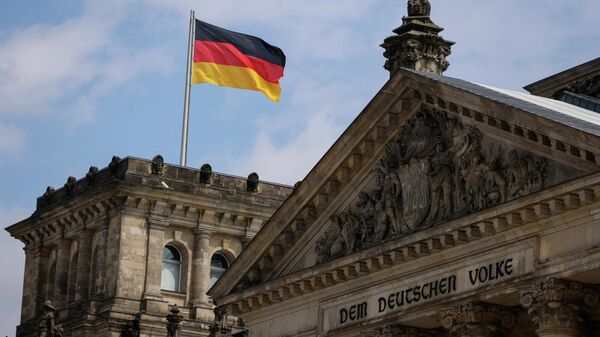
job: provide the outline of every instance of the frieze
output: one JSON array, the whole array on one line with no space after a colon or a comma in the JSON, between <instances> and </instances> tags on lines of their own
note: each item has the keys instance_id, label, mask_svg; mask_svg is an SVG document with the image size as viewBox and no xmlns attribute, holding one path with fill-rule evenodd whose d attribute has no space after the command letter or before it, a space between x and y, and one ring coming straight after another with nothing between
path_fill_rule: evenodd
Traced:
<instances>
[{"instance_id":1,"label":"frieze","mask_svg":"<svg viewBox=\"0 0 600 337\"><path fill-rule=\"evenodd\" d=\"M422 109L400 129L399 136L386 146L385 153L372 170L374 179L365 189L359 192L356 200L347 207L330 218L332 225L316 243L317 263L322 263L369 247L388 239L397 238L541 190L544 186L549 174L546 160L513 149L508 150L490 140L476 127L463 125L460 121L450 118L443 112Z\"/></svg>"},{"instance_id":2,"label":"frieze","mask_svg":"<svg viewBox=\"0 0 600 337\"><path fill-rule=\"evenodd\" d=\"M367 321L371 319L409 310L421 305L440 303L446 298L459 296L467 292L484 287L487 287L519 277L531 271L534 266L526 261L532 261L533 251L530 247L509 255L486 260L474 265L456 267L456 269L438 273L437 275L419 276L409 279L403 279L396 284L389 282L380 289L372 288L362 295L350 299L344 298L344 302L323 305L323 331L329 331ZM454 317L454 322L459 318Z\"/></svg>"},{"instance_id":3,"label":"frieze","mask_svg":"<svg viewBox=\"0 0 600 337\"><path fill-rule=\"evenodd\" d=\"M578 80L571 83L568 90L574 93L578 94L582 94L599 99L600 99L600 74L592 77L590 76L583 79Z\"/></svg>"}]
</instances>

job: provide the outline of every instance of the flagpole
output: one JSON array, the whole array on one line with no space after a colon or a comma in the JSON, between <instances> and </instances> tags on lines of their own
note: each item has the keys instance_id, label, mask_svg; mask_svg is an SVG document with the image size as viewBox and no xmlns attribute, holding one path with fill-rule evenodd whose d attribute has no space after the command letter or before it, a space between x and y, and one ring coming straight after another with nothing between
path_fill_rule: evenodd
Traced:
<instances>
[{"instance_id":1,"label":"flagpole","mask_svg":"<svg viewBox=\"0 0 600 337\"><path fill-rule=\"evenodd\" d=\"M190 10L190 18L189 37L188 44L187 67L185 91L184 110L183 114L182 135L181 143L180 164L182 166L186 166L187 162L188 129L189 123L190 92L192 78L192 65L194 50L193 42L194 44L195 24L195 14L194 10Z\"/></svg>"}]
</instances>

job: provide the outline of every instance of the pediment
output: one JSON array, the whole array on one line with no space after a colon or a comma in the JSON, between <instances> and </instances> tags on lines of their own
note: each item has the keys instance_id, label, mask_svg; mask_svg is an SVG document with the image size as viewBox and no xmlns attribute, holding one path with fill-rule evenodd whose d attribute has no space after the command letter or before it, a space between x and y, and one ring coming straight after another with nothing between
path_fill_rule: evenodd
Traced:
<instances>
[{"instance_id":1,"label":"pediment","mask_svg":"<svg viewBox=\"0 0 600 337\"><path fill-rule=\"evenodd\" d=\"M335 267L336 261L386 242L402 239L466 216L472 215L536 193L566 181L600 170L599 129L573 127L574 123L560 123L523 108L490 98L478 93L456 87L436 78L402 70L388 82L326 154L248 246L224 276L209 293L214 298L284 279L286 275L304 273L318 265L329 264Z\"/></svg>"},{"instance_id":2,"label":"pediment","mask_svg":"<svg viewBox=\"0 0 600 337\"><path fill-rule=\"evenodd\" d=\"M398 135L386 144L384 153L371 168L371 172L364 187L354 192L349 202L332 215L327 228L314 243L313 252L309 251L295 270L319 264L369 248L386 241L405 237L421 230L439 225L540 191L545 188L584 175L584 171L531 152L522 144L514 144L496 135L485 133L474 125L469 125L443 111L421 106L400 128Z\"/></svg>"}]
</instances>

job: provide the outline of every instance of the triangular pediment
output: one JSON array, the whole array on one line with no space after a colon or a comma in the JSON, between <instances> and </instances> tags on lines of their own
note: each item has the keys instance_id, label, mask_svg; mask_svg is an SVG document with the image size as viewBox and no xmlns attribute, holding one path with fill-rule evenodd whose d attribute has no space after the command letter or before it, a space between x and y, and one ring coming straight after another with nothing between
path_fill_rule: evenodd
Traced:
<instances>
[{"instance_id":1,"label":"triangular pediment","mask_svg":"<svg viewBox=\"0 0 600 337\"><path fill-rule=\"evenodd\" d=\"M334 261L386 242L404 238L462 217L478 213L538 192L549 187L599 170L600 154L598 150L600 129L588 120L579 122L569 114L560 122L561 107L536 109L532 104L509 104L510 99L500 92L497 98L483 86L480 93L447 82L444 78L402 70L391 79L327 153L235 262L225 275L209 293L213 298L223 297L234 290L238 292L325 264L335 265Z\"/></svg>"},{"instance_id":2,"label":"triangular pediment","mask_svg":"<svg viewBox=\"0 0 600 337\"><path fill-rule=\"evenodd\" d=\"M386 144L384 153L372 168L364 187L352 193L353 197L331 217L327 228L306 253L289 271L293 272L370 248L388 240L398 239L429 228L538 192L543 189L583 175L584 171L531 152L524 144L516 144L504 139L497 134L485 133L474 125L467 125L443 111L429 109L423 106L401 125L398 136Z\"/></svg>"}]
</instances>

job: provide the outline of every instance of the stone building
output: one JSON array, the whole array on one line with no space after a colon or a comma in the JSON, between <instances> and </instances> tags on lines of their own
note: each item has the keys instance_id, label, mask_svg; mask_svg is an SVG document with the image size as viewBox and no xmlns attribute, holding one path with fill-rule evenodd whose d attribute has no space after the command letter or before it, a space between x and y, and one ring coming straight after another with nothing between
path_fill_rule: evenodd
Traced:
<instances>
[{"instance_id":1,"label":"stone building","mask_svg":"<svg viewBox=\"0 0 600 337\"><path fill-rule=\"evenodd\" d=\"M55 323L62 326L65 336L166 336L165 319L171 305L177 304L184 319L182 336L206 336L213 321L212 303L205 292L223 272L291 191L290 187L259 181L256 172L245 178L213 173L210 165L204 165L201 170L165 164L161 156L157 156L151 161L128 157L124 159L114 157L108 166L100 170L93 166L82 180L70 176L64 187L56 190L50 187L38 200L35 212L28 218L7 228L11 235L24 243L26 256L21 317L21 323L17 328L17 336L40 336L40 320L45 308L44 303L49 300L57 311Z\"/></svg>"},{"instance_id":2,"label":"stone building","mask_svg":"<svg viewBox=\"0 0 600 337\"><path fill-rule=\"evenodd\" d=\"M22 317L17 336L36 336L41 313L54 312L43 304L49 298L58 310L58 320L68 336L165 336L181 329L181 336L232 335L233 316L243 319L250 337L286 336L453 337L551 337L597 335L600 317L598 285L600 281L600 126L600 58L526 86L531 95L476 84L444 76L453 43L438 35L444 30L430 19L431 6L428 0L409 0L403 23L382 45L390 79L300 184L293 189L260 181L255 174L245 179L212 173L208 166L200 170L165 165L159 156L152 161L130 158L115 160L100 172L93 167L84 180L69 179L63 189L47 191L33 216L8 228L9 233L26 244L26 265ZM211 299L218 305L213 316Z\"/></svg>"},{"instance_id":3,"label":"stone building","mask_svg":"<svg viewBox=\"0 0 600 337\"><path fill-rule=\"evenodd\" d=\"M527 86L533 95L504 90L443 76L452 43L439 36L441 29L430 20L431 7L428 0L408 0L408 15L383 45L390 79L276 212L208 293L220 308L245 320L250 337L287 336L452 337L557 337L598 336L600 316L599 294L600 270L600 116L596 111L600 96L600 58ZM227 322L219 322L222 331L228 331Z\"/></svg>"}]
</instances>

